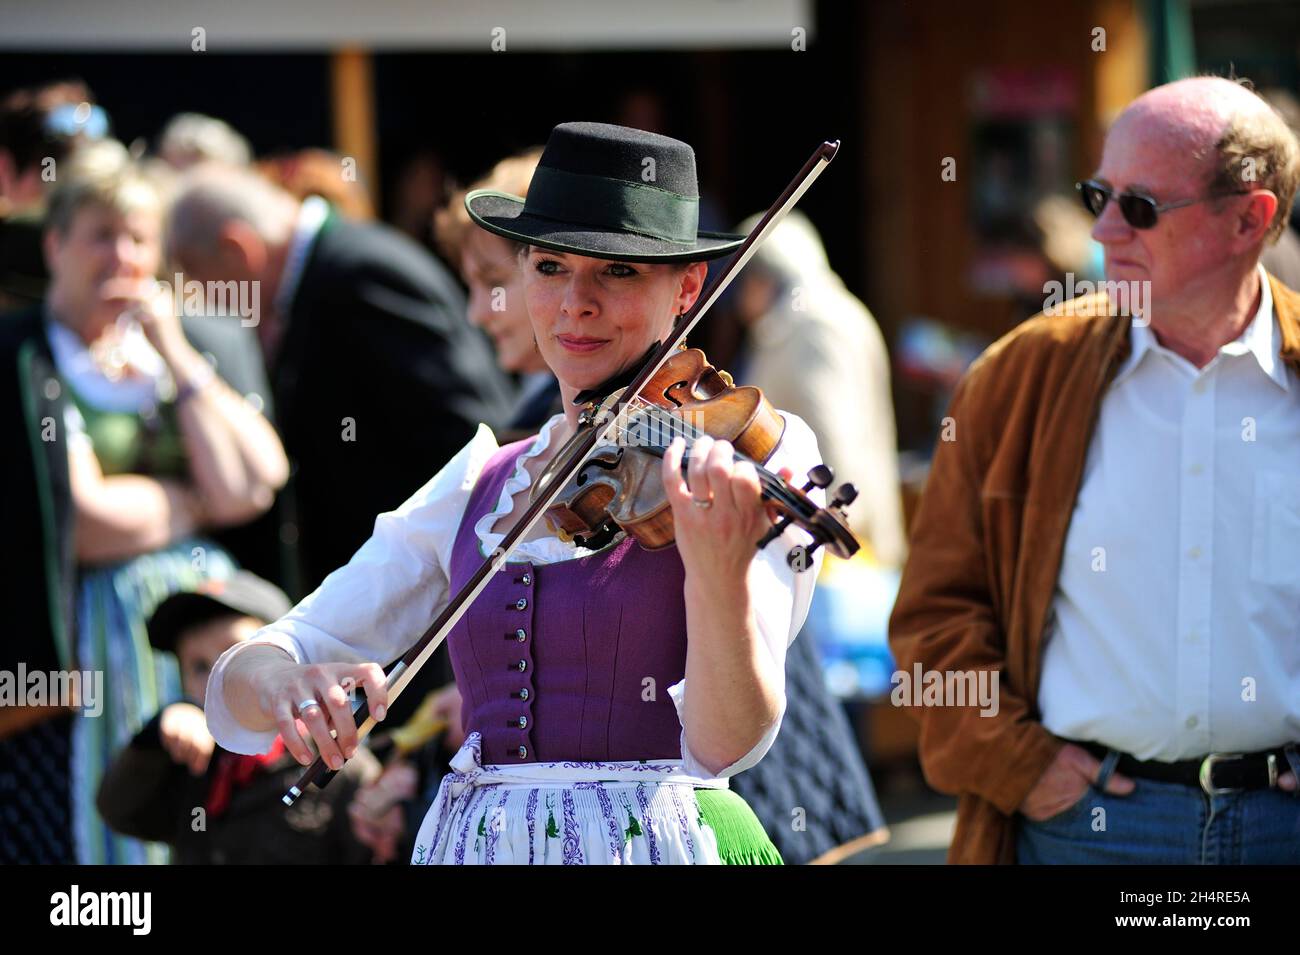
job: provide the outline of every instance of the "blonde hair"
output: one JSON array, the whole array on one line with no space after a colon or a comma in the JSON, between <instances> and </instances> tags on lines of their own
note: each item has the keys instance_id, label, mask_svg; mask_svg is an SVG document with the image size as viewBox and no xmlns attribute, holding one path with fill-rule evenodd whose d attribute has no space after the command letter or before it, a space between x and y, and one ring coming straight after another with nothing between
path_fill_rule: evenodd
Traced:
<instances>
[{"instance_id":1,"label":"blonde hair","mask_svg":"<svg viewBox=\"0 0 1300 955\"><path fill-rule=\"evenodd\" d=\"M87 206L97 205L125 214L141 208L152 207L162 213L162 200L156 183L131 156L122 144L114 140L103 140L85 145L57 169L55 184L49 195L44 227L65 235L79 212Z\"/></svg>"},{"instance_id":2,"label":"blonde hair","mask_svg":"<svg viewBox=\"0 0 1300 955\"><path fill-rule=\"evenodd\" d=\"M434 222L435 237L440 250L450 263L458 267L469 228L476 228L469 216L464 204L465 196L474 189L489 189L518 196L525 196L542 153L542 147L532 148L500 160L488 174L465 189L456 192L445 206L435 213Z\"/></svg>"}]
</instances>

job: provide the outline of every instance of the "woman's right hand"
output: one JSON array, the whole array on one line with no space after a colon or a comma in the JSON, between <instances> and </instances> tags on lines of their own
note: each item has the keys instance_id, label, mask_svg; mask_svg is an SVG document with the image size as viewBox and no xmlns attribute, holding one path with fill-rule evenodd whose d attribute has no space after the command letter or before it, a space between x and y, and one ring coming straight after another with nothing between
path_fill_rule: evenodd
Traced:
<instances>
[{"instance_id":1,"label":"woman's right hand","mask_svg":"<svg viewBox=\"0 0 1300 955\"><path fill-rule=\"evenodd\" d=\"M289 752L305 767L316 759L309 745L309 739L331 769L340 769L345 759L352 756L358 744L357 728L351 707L355 688L364 688L373 718L383 720L389 702L384 672L377 663L328 663L297 664L280 651L273 655L252 647L232 658L224 679L225 700L234 717L251 729L278 728ZM317 700L316 705L298 706L308 700Z\"/></svg>"}]
</instances>

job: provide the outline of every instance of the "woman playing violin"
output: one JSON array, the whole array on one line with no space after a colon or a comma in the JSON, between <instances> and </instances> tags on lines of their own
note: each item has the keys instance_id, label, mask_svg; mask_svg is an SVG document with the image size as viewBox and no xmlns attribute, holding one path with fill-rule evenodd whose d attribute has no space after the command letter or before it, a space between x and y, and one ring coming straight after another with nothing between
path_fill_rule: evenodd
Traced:
<instances>
[{"instance_id":1,"label":"woman playing violin","mask_svg":"<svg viewBox=\"0 0 1300 955\"><path fill-rule=\"evenodd\" d=\"M675 525L676 545L651 552L623 534L595 551L538 523L446 637L463 703L465 740L416 839L414 863L693 863L780 862L779 855L743 800L728 790L726 778L757 763L774 741L784 712L784 657L807 612L817 568L797 574L787 566L786 553L803 539L793 529L758 552L754 545L771 527L754 464L735 459L730 443L699 435L688 452L679 437L664 455L661 472ZM540 353L560 382L565 408L531 438L499 448L485 427L446 467L398 509L378 516L372 538L294 610L221 658L209 681L208 721L219 744L240 753L264 752L278 733L304 766L314 760L308 738L331 768L338 768L359 743L345 686L363 686L372 713L381 720L388 700L381 666L398 657L481 565L528 506L530 489L578 425L577 395L636 369L651 346L664 340L703 290L705 260L734 252L742 237L698 232L694 155L687 143L618 126L571 122L553 130L525 200L498 193L471 192L465 202L476 224L518 244L523 294ZM784 431L765 467L800 474L818 462L815 437L799 418L784 414Z\"/></svg>"}]
</instances>

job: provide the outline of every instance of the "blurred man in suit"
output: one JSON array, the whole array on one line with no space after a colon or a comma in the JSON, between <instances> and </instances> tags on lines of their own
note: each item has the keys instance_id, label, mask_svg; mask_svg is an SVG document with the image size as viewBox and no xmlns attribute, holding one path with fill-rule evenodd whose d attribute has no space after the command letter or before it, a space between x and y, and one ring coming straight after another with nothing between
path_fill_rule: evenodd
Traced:
<instances>
[{"instance_id":1,"label":"blurred man in suit","mask_svg":"<svg viewBox=\"0 0 1300 955\"><path fill-rule=\"evenodd\" d=\"M510 407L510 389L483 337L466 323L464 296L446 268L417 245L387 226L349 221L316 196L300 201L247 169L215 166L199 169L182 185L170 215L169 252L189 280L239 284L240 293L258 307L253 318L273 384L278 426L296 470L291 488L295 515L285 531L297 540L304 592L314 589L328 573L345 563L368 537L377 514L395 508L439 470L483 422L496 428Z\"/></svg>"}]
</instances>

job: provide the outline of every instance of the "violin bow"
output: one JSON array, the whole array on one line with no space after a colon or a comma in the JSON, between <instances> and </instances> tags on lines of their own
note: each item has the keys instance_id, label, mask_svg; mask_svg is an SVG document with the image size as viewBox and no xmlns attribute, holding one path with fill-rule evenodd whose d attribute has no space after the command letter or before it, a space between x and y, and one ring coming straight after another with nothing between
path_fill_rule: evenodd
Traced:
<instances>
[{"instance_id":1,"label":"violin bow","mask_svg":"<svg viewBox=\"0 0 1300 955\"><path fill-rule=\"evenodd\" d=\"M692 329L719 298L747 262L838 153L840 141L825 142L817 148L690 309L677 322L668 338L648 357L637 375L621 394L602 427L594 427L573 441L569 461L516 521L501 542L422 635L387 674L386 683L390 706L486 587L491 577L505 566L523 538L531 531L599 443L616 427L625 405L635 397L673 354ZM320 755L281 799L286 806L292 806L310 783L322 788L338 772L330 769ZM368 701L358 701L352 713L358 724L358 740L365 739L378 723L369 712Z\"/></svg>"}]
</instances>

